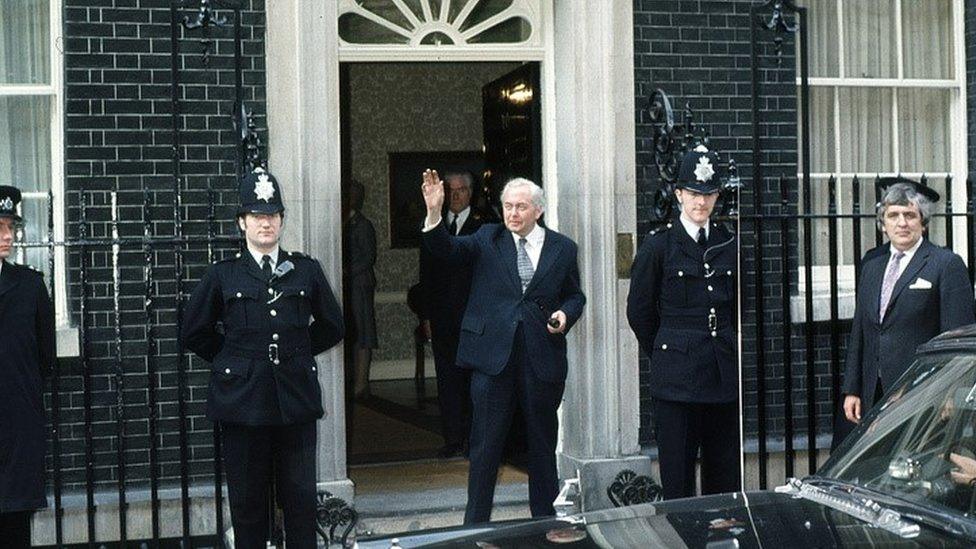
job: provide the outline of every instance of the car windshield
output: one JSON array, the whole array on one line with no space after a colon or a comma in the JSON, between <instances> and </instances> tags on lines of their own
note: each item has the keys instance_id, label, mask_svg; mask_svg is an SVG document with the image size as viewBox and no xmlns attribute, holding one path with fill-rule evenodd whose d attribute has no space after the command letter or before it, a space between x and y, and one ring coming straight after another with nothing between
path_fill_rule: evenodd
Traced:
<instances>
[{"instance_id":1,"label":"car windshield","mask_svg":"<svg viewBox=\"0 0 976 549\"><path fill-rule=\"evenodd\" d=\"M976 354L956 352L921 356L876 407L864 417L860 426L834 453L818 474L934 507L971 516L976 512L976 464Z\"/></svg>"}]
</instances>

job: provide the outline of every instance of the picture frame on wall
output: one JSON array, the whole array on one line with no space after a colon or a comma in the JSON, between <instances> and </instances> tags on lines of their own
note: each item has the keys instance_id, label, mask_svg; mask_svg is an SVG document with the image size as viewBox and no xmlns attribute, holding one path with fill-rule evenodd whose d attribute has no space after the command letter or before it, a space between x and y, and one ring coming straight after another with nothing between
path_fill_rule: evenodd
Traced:
<instances>
[{"instance_id":1,"label":"picture frame on wall","mask_svg":"<svg viewBox=\"0 0 976 549\"><path fill-rule=\"evenodd\" d=\"M419 248L422 226L427 213L421 191L422 173L428 168L436 170L442 178L446 173L454 171L468 171L475 177L472 199L472 206L477 207L476 201L481 194L480 190L484 168L484 159L482 151L410 151L408 152L388 152L389 176L389 220L391 249Z\"/></svg>"}]
</instances>

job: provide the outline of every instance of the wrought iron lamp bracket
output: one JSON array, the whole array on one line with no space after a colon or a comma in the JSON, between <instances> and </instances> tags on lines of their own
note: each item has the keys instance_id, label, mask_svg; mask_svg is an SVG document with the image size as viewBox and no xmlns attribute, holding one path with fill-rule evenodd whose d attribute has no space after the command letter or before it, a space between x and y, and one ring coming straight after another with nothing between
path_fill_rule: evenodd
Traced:
<instances>
[{"instance_id":1,"label":"wrought iron lamp bracket","mask_svg":"<svg viewBox=\"0 0 976 549\"><path fill-rule=\"evenodd\" d=\"M209 60L210 52L213 42L211 35L211 29L224 27L228 21L226 17L219 16L211 4L210 0L200 0L200 5L197 11L196 17L191 21L189 16L184 17L182 24L185 29L189 31L197 29L202 29L203 37L199 40L203 50L203 63L205 66L209 65Z\"/></svg>"},{"instance_id":2,"label":"wrought iron lamp bracket","mask_svg":"<svg viewBox=\"0 0 976 549\"><path fill-rule=\"evenodd\" d=\"M607 489L608 498L615 507L627 506L663 500L663 490L661 486L648 476L638 475L632 470L622 470Z\"/></svg>"},{"instance_id":3,"label":"wrought iron lamp bracket","mask_svg":"<svg viewBox=\"0 0 976 549\"><path fill-rule=\"evenodd\" d=\"M337 541L336 531L339 527L343 527L341 538L337 538L342 547L349 547L349 536L354 530L359 520L359 516L355 509L344 500L335 496L327 491L319 491L316 518L316 528L319 535L328 546Z\"/></svg>"},{"instance_id":4,"label":"wrought iron lamp bracket","mask_svg":"<svg viewBox=\"0 0 976 549\"><path fill-rule=\"evenodd\" d=\"M798 33L800 26L798 18L790 22L786 14L797 14L800 9L789 0L771 0L762 8L772 8L772 12L767 21L760 15L758 24L774 33L773 39L777 62L778 67L782 64L782 54L784 38L785 34L794 34Z\"/></svg>"}]
</instances>

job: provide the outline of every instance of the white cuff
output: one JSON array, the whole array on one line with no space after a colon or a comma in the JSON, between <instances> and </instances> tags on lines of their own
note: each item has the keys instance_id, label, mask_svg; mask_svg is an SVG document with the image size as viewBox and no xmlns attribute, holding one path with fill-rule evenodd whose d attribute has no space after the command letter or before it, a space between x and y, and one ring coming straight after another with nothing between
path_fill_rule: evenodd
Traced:
<instances>
[{"instance_id":1,"label":"white cuff","mask_svg":"<svg viewBox=\"0 0 976 549\"><path fill-rule=\"evenodd\" d=\"M426 233L435 228L441 223L442 218L438 218L436 222L430 225L427 224L427 219L425 218L423 227L422 228L422 232Z\"/></svg>"}]
</instances>

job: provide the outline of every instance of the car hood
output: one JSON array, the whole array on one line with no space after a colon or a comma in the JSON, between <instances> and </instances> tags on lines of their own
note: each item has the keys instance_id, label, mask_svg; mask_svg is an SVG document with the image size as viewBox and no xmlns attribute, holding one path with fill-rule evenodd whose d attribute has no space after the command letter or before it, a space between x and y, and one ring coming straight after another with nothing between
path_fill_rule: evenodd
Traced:
<instances>
[{"instance_id":1,"label":"car hood","mask_svg":"<svg viewBox=\"0 0 976 549\"><path fill-rule=\"evenodd\" d=\"M774 548L919 546L938 547L972 547L976 540L955 537L946 532L923 525L917 537L905 539L831 508L787 494L771 492L752 492L700 497L598 511L563 519L549 519L490 524L478 527L432 530L414 534L408 533L397 536L399 547L467 547L485 549L548 547L597 548L642 547ZM358 546L364 549L390 548L394 536L381 539L359 541Z\"/></svg>"}]
</instances>

